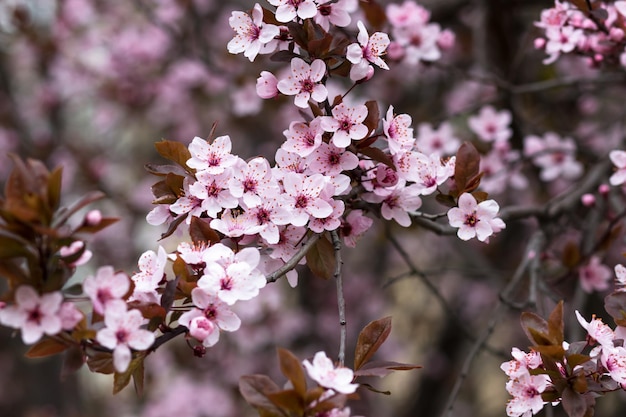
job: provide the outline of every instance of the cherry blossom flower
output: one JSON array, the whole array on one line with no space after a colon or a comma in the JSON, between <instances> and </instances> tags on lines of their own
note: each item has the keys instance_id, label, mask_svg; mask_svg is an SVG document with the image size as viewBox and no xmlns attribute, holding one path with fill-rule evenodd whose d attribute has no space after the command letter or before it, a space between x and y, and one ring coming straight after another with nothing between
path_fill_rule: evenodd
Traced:
<instances>
[{"instance_id":1,"label":"cherry blossom flower","mask_svg":"<svg viewBox=\"0 0 626 417\"><path fill-rule=\"evenodd\" d=\"M329 216L322 219L312 218L309 223L308 226L309 229L316 233L322 233L326 230L332 231L340 227L341 223L341 217L343 214L345 209L345 205L343 201L339 200L331 200L330 204L331 204L333 211Z\"/></svg>"},{"instance_id":2,"label":"cherry blossom flower","mask_svg":"<svg viewBox=\"0 0 626 417\"><path fill-rule=\"evenodd\" d=\"M89 275L83 283L83 291L90 299L93 305L94 312L103 315L107 307L111 304L117 302L123 302L122 297L126 295L130 288L130 279L125 273L121 272L116 273L112 266L104 266L97 269L95 276Z\"/></svg>"},{"instance_id":3,"label":"cherry blossom flower","mask_svg":"<svg viewBox=\"0 0 626 417\"><path fill-rule=\"evenodd\" d=\"M313 0L268 0L268 2L274 6L277 6L276 14L276 19L280 22L289 22L298 17L302 19L306 19L315 17L317 13L317 7Z\"/></svg>"},{"instance_id":4,"label":"cherry blossom flower","mask_svg":"<svg viewBox=\"0 0 626 417\"><path fill-rule=\"evenodd\" d=\"M277 78L270 72L266 71L262 71L259 78L257 78L256 87L256 91L259 97L264 99L268 99L273 98L277 96L279 91L277 86L278 82Z\"/></svg>"},{"instance_id":5,"label":"cherry blossom flower","mask_svg":"<svg viewBox=\"0 0 626 417\"><path fill-rule=\"evenodd\" d=\"M615 347L611 346L603 346L601 356L601 362L608 372L611 378L623 386L626 385L626 349L622 346Z\"/></svg>"},{"instance_id":6,"label":"cherry blossom flower","mask_svg":"<svg viewBox=\"0 0 626 417\"><path fill-rule=\"evenodd\" d=\"M341 227L340 232L346 246L354 248L357 242L361 237L373 224L373 220L365 215L362 210L352 210L346 217Z\"/></svg>"},{"instance_id":7,"label":"cherry blossom flower","mask_svg":"<svg viewBox=\"0 0 626 417\"><path fill-rule=\"evenodd\" d=\"M529 353L524 352L513 346L512 351L513 360L502 363L500 367L505 373L508 376L512 379L514 379L526 374L529 374L529 369L535 369L542 365L542 360L540 355L537 351L532 351Z\"/></svg>"},{"instance_id":8,"label":"cherry blossom flower","mask_svg":"<svg viewBox=\"0 0 626 417\"><path fill-rule=\"evenodd\" d=\"M419 151L427 155L435 153L441 156L455 154L460 145L460 141L454 134L451 124L447 122L443 122L436 130L430 123L421 123L418 127L417 139L415 145Z\"/></svg>"},{"instance_id":9,"label":"cherry blossom flower","mask_svg":"<svg viewBox=\"0 0 626 417\"><path fill-rule=\"evenodd\" d=\"M358 0L340 0L336 1L330 0L318 0L317 5L318 11L314 18L315 22L321 26L326 31L328 32L331 24L338 27L347 27L351 22L351 18L350 14L354 12L358 7Z\"/></svg>"},{"instance_id":10,"label":"cherry blossom flower","mask_svg":"<svg viewBox=\"0 0 626 417\"><path fill-rule=\"evenodd\" d=\"M219 212L225 209L237 207L239 203L237 197L233 196L230 190L230 181L232 177L231 172L223 172L217 175L207 173L206 171L202 171L196 174L198 180L189 186L190 195L202 201L201 205L202 211L207 213L209 217L216 218Z\"/></svg>"},{"instance_id":11,"label":"cherry blossom flower","mask_svg":"<svg viewBox=\"0 0 626 417\"><path fill-rule=\"evenodd\" d=\"M99 330L96 336L96 340L103 346L113 350L113 363L117 372L121 373L127 370L132 357L131 349L140 350L146 350L155 342L155 336L152 332L140 328L146 320L142 316L140 311L136 309L128 310L126 304L118 304L116 303L106 310L104 318L105 328Z\"/></svg>"},{"instance_id":12,"label":"cherry blossom flower","mask_svg":"<svg viewBox=\"0 0 626 417\"><path fill-rule=\"evenodd\" d=\"M327 97L328 93L325 86L321 82L325 74L326 68L326 64L320 59L314 60L310 65L300 58L296 57L291 60L291 75L287 78L279 81L277 87L280 92L286 95L295 95L295 105L301 108L307 108L310 97L317 102L323 102Z\"/></svg>"},{"instance_id":13,"label":"cherry blossom flower","mask_svg":"<svg viewBox=\"0 0 626 417\"><path fill-rule=\"evenodd\" d=\"M561 53L566 53L571 52L575 49L579 42L583 40L585 35L581 29L576 29L571 26L565 26L561 27L550 27L546 28L546 32L547 42L545 46L545 51L550 55L542 62L547 65L552 63L557 60Z\"/></svg>"},{"instance_id":14,"label":"cherry blossom flower","mask_svg":"<svg viewBox=\"0 0 626 417\"><path fill-rule=\"evenodd\" d=\"M213 346L219 340L219 329L230 332L238 330L241 324L239 317L230 309L228 305L217 297L207 293L199 288L194 288L191 293L193 304L197 307L187 312L183 313L179 319L179 324L189 328L192 336L201 341L205 347Z\"/></svg>"},{"instance_id":15,"label":"cherry blossom flower","mask_svg":"<svg viewBox=\"0 0 626 417\"><path fill-rule=\"evenodd\" d=\"M260 258L258 249L250 247L241 250L235 254L231 249L222 244L215 244L206 250L203 255L203 260L206 265L203 276L198 280L198 287L210 294L214 294L227 304L232 305L238 300L248 300L258 295L260 289L265 286L266 280L257 268Z\"/></svg>"},{"instance_id":16,"label":"cherry blossom flower","mask_svg":"<svg viewBox=\"0 0 626 417\"><path fill-rule=\"evenodd\" d=\"M344 171L352 170L358 166L359 160L357 156L351 152L335 146L333 144L321 143L307 159L309 168L312 172L324 174L330 176L334 176Z\"/></svg>"},{"instance_id":17,"label":"cherry blossom flower","mask_svg":"<svg viewBox=\"0 0 626 417\"><path fill-rule=\"evenodd\" d=\"M299 245L307 231L307 228L292 225L288 225L280 229L279 230L279 239L278 243L269 245L270 252L269 256L274 259L280 259L287 263L299 250Z\"/></svg>"},{"instance_id":18,"label":"cherry blossom flower","mask_svg":"<svg viewBox=\"0 0 626 417\"><path fill-rule=\"evenodd\" d=\"M197 137L193 139L188 148L192 157L186 162L188 167L202 171L214 175L223 173L226 169L231 167L236 164L238 157L231 154L232 143L229 136L219 136L210 144L204 139Z\"/></svg>"},{"instance_id":19,"label":"cherry blossom flower","mask_svg":"<svg viewBox=\"0 0 626 417\"><path fill-rule=\"evenodd\" d=\"M438 24L431 23L426 25L415 25L396 27L393 29L392 33L397 43L404 48L404 61L410 65L416 65L421 61L431 62L438 60L441 56L441 52L438 45L441 29Z\"/></svg>"},{"instance_id":20,"label":"cherry blossom flower","mask_svg":"<svg viewBox=\"0 0 626 417\"><path fill-rule=\"evenodd\" d=\"M460 239L466 241L472 238L476 237L481 241L486 241L487 238L505 228L504 222L496 216L499 210L499 205L493 200L488 200L478 203L471 193L463 193L459 198L458 203L458 207L452 208L448 211L447 215L451 226L459 228L457 235Z\"/></svg>"},{"instance_id":21,"label":"cherry blossom flower","mask_svg":"<svg viewBox=\"0 0 626 417\"><path fill-rule=\"evenodd\" d=\"M26 344L32 344L40 340L44 334L52 336L59 333L62 329L62 321L59 313L63 299L62 294L57 291L39 295L33 287L25 285L20 285L15 292L15 305L10 305L0 310L0 323L11 328L21 329L22 340Z\"/></svg>"},{"instance_id":22,"label":"cherry blossom flower","mask_svg":"<svg viewBox=\"0 0 626 417\"><path fill-rule=\"evenodd\" d=\"M258 224L257 219L248 212L242 212L235 210L225 210L222 214L220 218L214 219L210 222L211 228L229 237L236 238L245 235L253 235L261 231L262 226Z\"/></svg>"},{"instance_id":23,"label":"cherry blossom flower","mask_svg":"<svg viewBox=\"0 0 626 417\"><path fill-rule=\"evenodd\" d=\"M389 67L381 57L385 52L390 42L389 37L386 33L380 32L376 32L370 37L363 23L360 20L357 24L359 31L357 38L358 44L354 43L348 46L346 54L347 60L353 64L350 71L350 79L354 81L360 80L366 77L371 68L370 63L388 71Z\"/></svg>"},{"instance_id":24,"label":"cherry blossom flower","mask_svg":"<svg viewBox=\"0 0 626 417\"><path fill-rule=\"evenodd\" d=\"M609 180L610 184L616 186L623 185L626 181L626 151L618 150L614 150L609 153L610 159L617 169L612 175Z\"/></svg>"},{"instance_id":25,"label":"cherry blossom flower","mask_svg":"<svg viewBox=\"0 0 626 417\"><path fill-rule=\"evenodd\" d=\"M542 138L535 136L529 136L524 139L524 155L531 158L534 164L541 168L540 177L543 181L551 181L561 176L571 180L576 179L582 174L583 170L582 164L575 160L576 145L573 139L569 138L561 138L556 133L550 132L546 132Z\"/></svg>"},{"instance_id":26,"label":"cherry blossom flower","mask_svg":"<svg viewBox=\"0 0 626 417\"><path fill-rule=\"evenodd\" d=\"M232 196L240 199L248 207L252 207L261 204L262 197L260 196L278 192L278 186L274 183L270 166L266 158L256 157L247 162L240 160L238 164L234 167L229 185L229 189Z\"/></svg>"},{"instance_id":27,"label":"cherry blossom flower","mask_svg":"<svg viewBox=\"0 0 626 417\"><path fill-rule=\"evenodd\" d=\"M353 376L353 372L351 369L344 367L335 368L332 361L328 358L325 352L321 351L315 354L312 363L307 360L302 361L305 367L309 376L320 385L325 388L331 389L339 393L348 394L355 392L359 384L352 384Z\"/></svg>"},{"instance_id":28,"label":"cherry blossom flower","mask_svg":"<svg viewBox=\"0 0 626 417\"><path fill-rule=\"evenodd\" d=\"M245 57L252 62L265 45L271 42L275 37L279 35L279 28L274 25L263 23L263 12L260 4L255 4L251 16L246 13L238 11L233 11L229 19L229 24L236 33L235 37L230 41L227 46L229 53L236 54L243 52Z\"/></svg>"},{"instance_id":29,"label":"cherry blossom flower","mask_svg":"<svg viewBox=\"0 0 626 417\"><path fill-rule=\"evenodd\" d=\"M506 406L507 415L511 417L518 417L522 416L526 417L539 412L545 404L541 396L548 386L550 382L549 378L546 374L534 375L524 375L518 378L509 380L506 385L506 389L513 397Z\"/></svg>"},{"instance_id":30,"label":"cherry blossom flower","mask_svg":"<svg viewBox=\"0 0 626 417\"><path fill-rule=\"evenodd\" d=\"M283 179L285 208L290 211L287 217L276 218L275 222L278 224L291 224L295 226L305 226L310 217L321 218L328 217L333 211L332 206L321 195L327 184L327 177L320 174L315 174L308 176L291 172L287 172Z\"/></svg>"},{"instance_id":31,"label":"cherry blossom flower","mask_svg":"<svg viewBox=\"0 0 626 417\"><path fill-rule=\"evenodd\" d=\"M422 6L411 0L405 0L401 5L392 3L387 5L386 10L386 15L391 25L395 27L403 27L417 25L421 26L427 23L430 19L430 12Z\"/></svg>"},{"instance_id":32,"label":"cherry blossom flower","mask_svg":"<svg viewBox=\"0 0 626 417\"><path fill-rule=\"evenodd\" d=\"M174 219L169 207L165 205L157 205L146 215L146 219L147 223L153 226L157 226L166 223Z\"/></svg>"},{"instance_id":33,"label":"cherry blossom flower","mask_svg":"<svg viewBox=\"0 0 626 417\"><path fill-rule=\"evenodd\" d=\"M250 208L246 208L246 212L250 217L256 221L256 224L259 228L257 233L269 244L276 244L279 240L279 230L277 224L273 221L278 218L283 218L289 215L287 210L282 207L282 201L280 196L266 196L260 205Z\"/></svg>"},{"instance_id":34,"label":"cherry blossom flower","mask_svg":"<svg viewBox=\"0 0 626 417\"><path fill-rule=\"evenodd\" d=\"M92 252L85 249L85 242L78 240L73 242L68 246L64 246L59 249L59 255L63 258L75 258L75 255L82 251L81 255L76 259L70 262L68 266L74 267L78 266L83 265L89 261L92 256Z\"/></svg>"},{"instance_id":35,"label":"cherry blossom flower","mask_svg":"<svg viewBox=\"0 0 626 417\"><path fill-rule=\"evenodd\" d=\"M421 195L428 195L436 191L437 187L449 179L454 173L455 157L443 162L438 154L433 154L429 156L423 154L419 152L412 152L411 155L414 159L410 165L412 168L409 172L404 174L404 178L410 181L414 181L419 188Z\"/></svg>"},{"instance_id":36,"label":"cherry blossom flower","mask_svg":"<svg viewBox=\"0 0 626 417\"><path fill-rule=\"evenodd\" d=\"M588 293L595 291L600 291L608 289L612 274L610 269L605 265L600 263L600 259L596 256L592 256L588 264L579 268L579 276L580 284L583 290Z\"/></svg>"},{"instance_id":37,"label":"cherry blossom flower","mask_svg":"<svg viewBox=\"0 0 626 417\"><path fill-rule=\"evenodd\" d=\"M363 200L373 203L381 203L381 214L384 219L389 220L394 220L400 225L408 228L411 224L409 213L414 211L421 207L422 201L420 197L420 187L414 184L406 187L406 180L400 180L387 195L380 195L372 193L367 193L363 195Z\"/></svg>"},{"instance_id":38,"label":"cherry blossom flower","mask_svg":"<svg viewBox=\"0 0 626 417\"><path fill-rule=\"evenodd\" d=\"M578 321L582 327L586 330L590 338L599 343L603 346L613 347L613 340L615 339L615 335L613 331L608 325L604 324L600 318L593 316L591 321L587 322L578 311L575 311L576 316Z\"/></svg>"},{"instance_id":39,"label":"cherry blossom flower","mask_svg":"<svg viewBox=\"0 0 626 417\"><path fill-rule=\"evenodd\" d=\"M394 115L394 110L393 106L390 106L383 121L383 132L388 140L389 149L392 155L402 150L410 150L413 146L415 142L415 138L413 136L413 128L410 127L412 122L412 120L410 116L406 114Z\"/></svg>"},{"instance_id":40,"label":"cherry blossom flower","mask_svg":"<svg viewBox=\"0 0 626 417\"><path fill-rule=\"evenodd\" d=\"M480 139L488 142L501 141L507 140L511 137L512 133L510 126L512 118L511 113L507 110L497 111L491 106L484 106L477 116L473 116L468 119L468 124L470 128Z\"/></svg>"},{"instance_id":41,"label":"cherry blossom flower","mask_svg":"<svg viewBox=\"0 0 626 417\"><path fill-rule=\"evenodd\" d=\"M72 330L84 317L83 313L77 308L73 302L65 302L61 304L58 313L58 315L61 321L61 326L63 330Z\"/></svg>"},{"instance_id":42,"label":"cherry blossom flower","mask_svg":"<svg viewBox=\"0 0 626 417\"><path fill-rule=\"evenodd\" d=\"M343 103L341 103L332 109L332 116L321 116L321 126L325 131L334 133L332 139L333 144L338 147L344 148L350 145L352 139L363 139L368 133L368 128L362 123L367 117L368 111L366 105L358 105L354 107L349 107Z\"/></svg>"},{"instance_id":43,"label":"cherry blossom flower","mask_svg":"<svg viewBox=\"0 0 626 417\"><path fill-rule=\"evenodd\" d=\"M200 217L204 211L202 207L203 200L193 195L190 188L193 183L191 178L185 177L183 181L183 185L184 195L178 198L175 203L170 205L168 211L168 216L172 213L179 215L189 213L186 219L186 223L190 224L191 220L191 216ZM164 207L161 204L159 207Z\"/></svg>"},{"instance_id":44,"label":"cherry blossom flower","mask_svg":"<svg viewBox=\"0 0 626 417\"><path fill-rule=\"evenodd\" d=\"M160 283L165 277L164 271L167 260L167 254L163 247L159 246L158 254L151 250L144 252L140 257L138 263L140 271L131 277L134 284L134 290L132 295L128 300L135 300L144 303L159 303L160 297L156 290Z\"/></svg>"},{"instance_id":45,"label":"cherry blossom flower","mask_svg":"<svg viewBox=\"0 0 626 417\"><path fill-rule=\"evenodd\" d=\"M317 117L307 124L303 122L291 122L288 129L283 132L287 140L282 144L281 148L289 152L297 154L302 157L306 157L318 148L322 142L323 129L321 127L321 119Z\"/></svg>"}]
</instances>

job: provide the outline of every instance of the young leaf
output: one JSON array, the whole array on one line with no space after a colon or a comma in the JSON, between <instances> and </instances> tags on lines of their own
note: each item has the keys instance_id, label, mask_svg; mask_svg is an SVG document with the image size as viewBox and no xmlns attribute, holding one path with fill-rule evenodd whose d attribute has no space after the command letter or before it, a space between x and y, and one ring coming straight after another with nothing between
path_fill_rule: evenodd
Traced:
<instances>
[{"instance_id":1,"label":"young leaf","mask_svg":"<svg viewBox=\"0 0 626 417\"><path fill-rule=\"evenodd\" d=\"M282 348L278 348L278 354L281 371L285 377L287 377L292 384L295 391L300 397L304 397L306 393L306 380L303 367L299 359L294 354L287 350Z\"/></svg>"},{"instance_id":2,"label":"young leaf","mask_svg":"<svg viewBox=\"0 0 626 417\"><path fill-rule=\"evenodd\" d=\"M377 129L380 119L380 114L378 105L375 100L370 100L365 103L366 108L367 106L368 113L366 118L363 123L363 124L369 128L367 136Z\"/></svg>"},{"instance_id":3,"label":"young leaf","mask_svg":"<svg viewBox=\"0 0 626 417\"><path fill-rule=\"evenodd\" d=\"M563 390L562 395L562 404L565 411L569 417L584 417L587 410L587 405L585 399L583 395L575 391L569 386Z\"/></svg>"},{"instance_id":4,"label":"young leaf","mask_svg":"<svg viewBox=\"0 0 626 417\"><path fill-rule=\"evenodd\" d=\"M179 142L164 140L160 142L155 143L155 147L158 153L163 157L169 160L174 162L185 169L185 170L190 171L186 164L186 162L192 157L187 147L183 144Z\"/></svg>"},{"instance_id":5,"label":"young leaf","mask_svg":"<svg viewBox=\"0 0 626 417\"><path fill-rule=\"evenodd\" d=\"M616 322L622 322L626 320L626 292L615 292L605 297L605 310L613 317Z\"/></svg>"},{"instance_id":6,"label":"young leaf","mask_svg":"<svg viewBox=\"0 0 626 417\"><path fill-rule=\"evenodd\" d=\"M209 225L210 219L203 219L193 216L191 220L189 228L189 233L192 240L194 244L199 245L211 245L220 241L220 238L217 232L212 229Z\"/></svg>"},{"instance_id":7,"label":"young leaf","mask_svg":"<svg viewBox=\"0 0 626 417\"><path fill-rule=\"evenodd\" d=\"M306 264L314 275L324 279L330 279L334 274L336 267L333 245L326 239L321 237L306 254Z\"/></svg>"},{"instance_id":8,"label":"young leaf","mask_svg":"<svg viewBox=\"0 0 626 417\"><path fill-rule=\"evenodd\" d=\"M355 371L359 370L374 354L388 337L391 331L391 317L389 316L384 318L370 322L359 334L355 351L354 368Z\"/></svg>"},{"instance_id":9,"label":"young leaf","mask_svg":"<svg viewBox=\"0 0 626 417\"><path fill-rule=\"evenodd\" d=\"M417 365L400 363L396 362L388 361L371 361L362 366L360 369L354 372L354 377L361 377L370 376L383 377L394 371L399 370L410 370L422 368L421 366Z\"/></svg>"},{"instance_id":10,"label":"young leaf","mask_svg":"<svg viewBox=\"0 0 626 417\"><path fill-rule=\"evenodd\" d=\"M391 168L395 170L395 166L393 161L390 156L380 149L375 147L368 147L370 146L359 149L359 152L375 161L383 163ZM359 146L359 144L356 145ZM363 139L366 140L368 139Z\"/></svg>"},{"instance_id":11,"label":"young leaf","mask_svg":"<svg viewBox=\"0 0 626 417\"><path fill-rule=\"evenodd\" d=\"M555 307L551 313L548 319L548 326L549 334L550 338L555 342L553 344L562 345L564 338L563 306L563 301L561 300Z\"/></svg>"},{"instance_id":12,"label":"young leaf","mask_svg":"<svg viewBox=\"0 0 626 417\"><path fill-rule=\"evenodd\" d=\"M266 412L273 413L268 415L284 416L285 414L278 408L274 404L268 397L269 394L280 391L280 389L268 376L256 374L243 376L239 380L239 389L246 402L258 410L265 410Z\"/></svg>"},{"instance_id":13,"label":"young leaf","mask_svg":"<svg viewBox=\"0 0 626 417\"><path fill-rule=\"evenodd\" d=\"M292 389L293 390L285 390L273 393L267 394L268 399L281 410L285 410L290 415L302 415L304 408L304 404L302 398L296 391Z\"/></svg>"},{"instance_id":14,"label":"young leaf","mask_svg":"<svg viewBox=\"0 0 626 417\"><path fill-rule=\"evenodd\" d=\"M544 343L540 343L533 337L542 334L541 340L542 342L548 338L548 325L546 321L542 318L536 314L531 312L523 312L521 315L521 325L529 340L537 345L546 344Z\"/></svg>"},{"instance_id":15,"label":"young leaf","mask_svg":"<svg viewBox=\"0 0 626 417\"><path fill-rule=\"evenodd\" d=\"M468 183L479 174L480 159L480 155L474 146L469 142L464 142L459 148L456 155L456 159L454 177L456 191L459 192L457 196L463 193L468 187Z\"/></svg>"}]
</instances>

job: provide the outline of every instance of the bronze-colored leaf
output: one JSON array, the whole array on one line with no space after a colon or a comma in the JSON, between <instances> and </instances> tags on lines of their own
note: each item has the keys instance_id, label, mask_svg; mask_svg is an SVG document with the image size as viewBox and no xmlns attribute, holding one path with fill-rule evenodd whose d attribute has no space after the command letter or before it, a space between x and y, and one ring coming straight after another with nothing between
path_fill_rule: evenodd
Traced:
<instances>
[{"instance_id":1,"label":"bronze-colored leaf","mask_svg":"<svg viewBox=\"0 0 626 417\"><path fill-rule=\"evenodd\" d=\"M191 159L191 155L187 147L183 143L179 142L166 140L164 140L155 143L155 147L158 153L163 157L169 160L174 162L183 168L187 171L192 171L188 166L187 168L186 162Z\"/></svg>"},{"instance_id":2,"label":"bronze-colored leaf","mask_svg":"<svg viewBox=\"0 0 626 417\"><path fill-rule=\"evenodd\" d=\"M275 405L280 409L286 411L290 415L302 415L304 410L304 403L301 396L294 390L292 389L267 394L268 399Z\"/></svg>"},{"instance_id":3,"label":"bronze-colored leaf","mask_svg":"<svg viewBox=\"0 0 626 417\"><path fill-rule=\"evenodd\" d=\"M626 320L626 292L619 291L621 292L614 292L608 295L605 299L604 306L606 311L617 321Z\"/></svg>"},{"instance_id":4,"label":"bronze-colored leaf","mask_svg":"<svg viewBox=\"0 0 626 417\"><path fill-rule=\"evenodd\" d=\"M269 394L280 391L280 389L267 375L256 374L243 376L239 380L239 389L246 402L258 410L266 410L267 412L274 413L273 415L284 416L284 414L268 397Z\"/></svg>"},{"instance_id":5,"label":"bronze-colored leaf","mask_svg":"<svg viewBox=\"0 0 626 417\"><path fill-rule=\"evenodd\" d=\"M456 155L455 170L454 174L455 188L457 193L457 197L465 191L468 187L468 182L479 174L480 159L480 155L474 146L469 142L464 142L459 148Z\"/></svg>"},{"instance_id":6,"label":"bronze-colored leaf","mask_svg":"<svg viewBox=\"0 0 626 417\"><path fill-rule=\"evenodd\" d=\"M187 175L186 171L178 165L168 164L153 164L149 163L144 165L144 168L150 173L157 176L165 176L168 174L175 174L181 176Z\"/></svg>"},{"instance_id":7,"label":"bronze-colored leaf","mask_svg":"<svg viewBox=\"0 0 626 417\"><path fill-rule=\"evenodd\" d=\"M59 207L61 199L61 194L62 174L63 170L61 165L52 171L48 179L47 188L47 201L49 209L51 213L55 212Z\"/></svg>"},{"instance_id":8,"label":"bronze-colored leaf","mask_svg":"<svg viewBox=\"0 0 626 417\"><path fill-rule=\"evenodd\" d=\"M389 316L371 322L360 332L355 349L354 368L355 371L359 370L376 352L388 337L391 331L391 317Z\"/></svg>"},{"instance_id":9,"label":"bronze-colored leaf","mask_svg":"<svg viewBox=\"0 0 626 417\"><path fill-rule=\"evenodd\" d=\"M566 387L561 394L563 408L569 417L584 417L587 410L587 405L585 399L583 395L575 391L570 387Z\"/></svg>"},{"instance_id":10,"label":"bronze-colored leaf","mask_svg":"<svg viewBox=\"0 0 626 417\"><path fill-rule=\"evenodd\" d=\"M555 307L551 313L549 317L547 322L548 326L549 335L554 344L562 345L564 338L563 306L563 301L561 300Z\"/></svg>"},{"instance_id":11,"label":"bronze-colored leaf","mask_svg":"<svg viewBox=\"0 0 626 417\"><path fill-rule=\"evenodd\" d=\"M101 352L89 352L87 360L87 364L90 370L90 371L100 373L107 374L111 374L115 372L112 355L110 352Z\"/></svg>"},{"instance_id":12,"label":"bronze-colored leaf","mask_svg":"<svg viewBox=\"0 0 626 417\"><path fill-rule=\"evenodd\" d=\"M277 348L278 354L281 372L282 372L284 376L288 378L297 394L302 398L306 395L306 380L303 367L299 359L291 352L282 348Z\"/></svg>"},{"instance_id":13,"label":"bronze-colored leaf","mask_svg":"<svg viewBox=\"0 0 626 417\"><path fill-rule=\"evenodd\" d=\"M384 151L379 148L373 147L367 147L359 149L360 153L370 158L375 161L380 162L395 170L395 165L391 157L384 152Z\"/></svg>"},{"instance_id":14,"label":"bronze-colored leaf","mask_svg":"<svg viewBox=\"0 0 626 417\"><path fill-rule=\"evenodd\" d=\"M114 377L113 394L116 394L126 387L130 383L131 377L135 378L135 373L140 371L142 375L141 377L143 380L143 362L146 356L142 355L138 355L130 361L128 368L124 373L115 372ZM141 385L143 386L143 381L140 381Z\"/></svg>"},{"instance_id":15,"label":"bronze-colored leaf","mask_svg":"<svg viewBox=\"0 0 626 417\"><path fill-rule=\"evenodd\" d=\"M388 391L382 391L375 388L370 384L366 383L362 383L361 386L373 392L384 395L391 395L391 392L387 390Z\"/></svg>"},{"instance_id":16,"label":"bronze-colored leaf","mask_svg":"<svg viewBox=\"0 0 626 417\"><path fill-rule=\"evenodd\" d=\"M542 318L536 314L531 312L523 312L521 315L521 325L529 340L537 345L543 344L534 339L533 333L540 333L545 334L545 337L542 337L542 341L548 338L548 325L546 321ZM531 330L533 331L531 334Z\"/></svg>"},{"instance_id":17,"label":"bronze-colored leaf","mask_svg":"<svg viewBox=\"0 0 626 417\"><path fill-rule=\"evenodd\" d=\"M66 350L70 347L67 343L62 342L56 339L49 338L45 338L32 346L25 354L26 357L31 358L38 358L45 357L57 354L62 352Z\"/></svg>"},{"instance_id":18,"label":"bronze-colored leaf","mask_svg":"<svg viewBox=\"0 0 626 417\"><path fill-rule=\"evenodd\" d=\"M370 27L378 30L382 29L386 22L386 14L384 9L377 1L373 0L366 1L360 1L359 4L361 8Z\"/></svg>"},{"instance_id":19,"label":"bronze-colored leaf","mask_svg":"<svg viewBox=\"0 0 626 417\"><path fill-rule=\"evenodd\" d=\"M85 362L85 356L81 348L76 345L74 345L65 351L61 373L61 379L64 380L70 375L74 373L82 367Z\"/></svg>"},{"instance_id":20,"label":"bronze-colored leaf","mask_svg":"<svg viewBox=\"0 0 626 417\"><path fill-rule=\"evenodd\" d=\"M306 264L313 274L320 278L329 279L333 277L336 267L334 251L332 243L327 240L325 237L320 238L306 254Z\"/></svg>"},{"instance_id":21,"label":"bronze-colored leaf","mask_svg":"<svg viewBox=\"0 0 626 417\"><path fill-rule=\"evenodd\" d=\"M220 242L220 237L216 231L211 228L210 223L210 219L204 219L193 216L190 223L189 229L189 233L192 240L194 244L199 245L211 245Z\"/></svg>"},{"instance_id":22,"label":"bronze-colored leaf","mask_svg":"<svg viewBox=\"0 0 626 417\"><path fill-rule=\"evenodd\" d=\"M399 370L412 370L422 368L421 366L417 365L400 363L391 361L371 361L362 366L362 367L354 372L354 377L361 377L370 376L383 377L394 371Z\"/></svg>"},{"instance_id":23,"label":"bronze-colored leaf","mask_svg":"<svg viewBox=\"0 0 626 417\"><path fill-rule=\"evenodd\" d=\"M580 251L576 242L571 241L566 243L561 258L563 265L569 269L574 269L580 264L581 260L581 256Z\"/></svg>"},{"instance_id":24,"label":"bronze-colored leaf","mask_svg":"<svg viewBox=\"0 0 626 417\"><path fill-rule=\"evenodd\" d=\"M86 233L93 234L98 232L116 223L120 220L119 218L107 217L103 217L97 224L93 225L84 224L79 227L74 233Z\"/></svg>"},{"instance_id":25,"label":"bronze-colored leaf","mask_svg":"<svg viewBox=\"0 0 626 417\"><path fill-rule=\"evenodd\" d=\"M364 125L368 127L368 134L365 136L369 136L372 132L376 130L380 121L380 113L379 109L378 104L375 100L370 100L365 103L366 108L367 106L368 113L365 120L363 122Z\"/></svg>"}]
</instances>

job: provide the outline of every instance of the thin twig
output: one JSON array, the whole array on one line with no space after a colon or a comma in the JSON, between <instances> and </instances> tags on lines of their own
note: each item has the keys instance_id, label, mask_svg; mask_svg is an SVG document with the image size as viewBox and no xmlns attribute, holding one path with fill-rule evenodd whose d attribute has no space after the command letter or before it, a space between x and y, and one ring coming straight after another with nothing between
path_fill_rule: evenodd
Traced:
<instances>
[{"instance_id":1,"label":"thin twig","mask_svg":"<svg viewBox=\"0 0 626 417\"><path fill-rule=\"evenodd\" d=\"M334 253L336 262L334 276L336 282L340 331L340 346L338 360L340 366L344 366L347 332L345 306L345 300L343 292L343 282L341 270L342 270L341 243L337 230L331 232Z\"/></svg>"},{"instance_id":2,"label":"thin twig","mask_svg":"<svg viewBox=\"0 0 626 417\"><path fill-rule=\"evenodd\" d=\"M294 256L280 268L271 274L266 277L267 282L271 283L276 281L288 272L295 268L301 260L308 252L319 239L320 239L321 235L317 234L313 234Z\"/></svg>"}]
</instances>

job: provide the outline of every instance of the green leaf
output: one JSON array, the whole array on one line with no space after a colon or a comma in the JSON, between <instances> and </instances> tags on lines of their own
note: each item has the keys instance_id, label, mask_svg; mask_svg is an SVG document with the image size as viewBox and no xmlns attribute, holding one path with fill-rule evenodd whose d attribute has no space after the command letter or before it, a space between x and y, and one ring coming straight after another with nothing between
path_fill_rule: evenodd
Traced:
<instances>
[{"instance_id":1,"label":"green leaf","mask_svg":"<svg viewBox=\"0 0 626 417\"><path fill-rule=\"evenodd\" d=\"M287 377L292 384L295 391L300 397L304 397L306 393L306 380L303 367L299 359L291 352L282 348L277 348L281 372Z\"/></svg>"},{"instance_id":2,"label":"green leaf","mask_svg":"<svg viewBox=\"0 0 626 417\"><path fill-rule=\"evenodd\" d=\"M336 267L333 245L325 237L320 238L306 254L306 264L313 274L324 279L330 279L334 274Z\"/></svg>"},{"instance_id":3,"label":"green leaf","mask_svg":"<svg viewBox=\"0 0 626 417\"><path fill-rule=\"evenodd\" d=\"M355 350L354 369L355 371L360 369L376 352L388 337L391 331L391 317L389 316L381 319L370 322L359 334Z\"/></svg>"}]
</instances>

